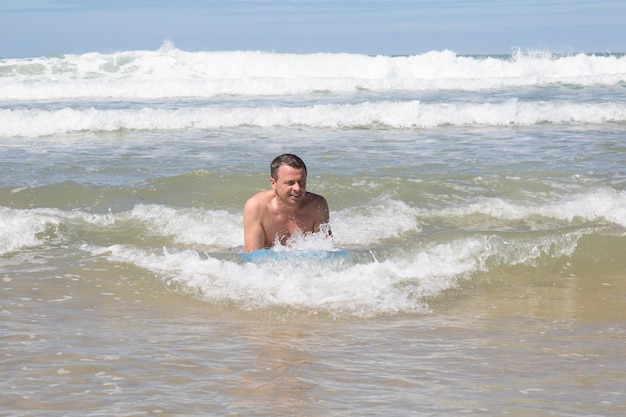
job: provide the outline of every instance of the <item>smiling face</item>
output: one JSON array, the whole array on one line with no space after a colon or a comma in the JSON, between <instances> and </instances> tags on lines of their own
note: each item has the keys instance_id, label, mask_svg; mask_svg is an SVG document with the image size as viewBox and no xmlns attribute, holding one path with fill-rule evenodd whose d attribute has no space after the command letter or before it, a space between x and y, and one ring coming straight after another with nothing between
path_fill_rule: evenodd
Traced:
<instances>
[{"instance_id":1,"label":"smiling face","mask_svg":"<svg viewBox=\"0 0 626 417\"><path fill-rule=\"evenodd\" d=\"M280 203L290 206L297 206L304 198L306 194L306 171L302 168L294 168L283 163L278 169L276 179L270 178L271 185Z\"/></svg>"}]
</instances>

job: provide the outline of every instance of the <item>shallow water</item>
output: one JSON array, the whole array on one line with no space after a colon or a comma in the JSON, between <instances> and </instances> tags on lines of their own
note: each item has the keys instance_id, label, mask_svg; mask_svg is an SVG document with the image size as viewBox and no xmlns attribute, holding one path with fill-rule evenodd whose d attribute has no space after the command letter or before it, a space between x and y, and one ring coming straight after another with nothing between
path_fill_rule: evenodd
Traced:
<instances>
[{"instance_id":1,"label":"shallow water","mask_svg":"<svg viewBox=\"0 0 626 417\"><path fill-rule=\"evenodd\" d=\"M201 296L185 295L165 287L148 275L131 281L132 266L109 272L94 259L72 273L28 283L3 282L5 322L10 335L3 338L3 408L19 415L161 415L353 415L406 415L407 411L419 415L619 415L623 413L624 289L623 277L603 277L602 283L586 276L578 278L548 273L539 277L522 270L515 274L485 276L431 301L432 312L421 314L391 314L365 319L332 317L277 308L248 311L226 303L206 303Z\"/></svg>"},{"instance_id":2,"label":"shallow water","mask_svg":"<svg viewBox=\"0 0 626 417\"><path fill-rule=\"evenodd\" d=\"M447 51L414 57L306 56L254 53L187 53L167 50L0 61L0 308L4 324L1 334L0 414L13 415L412 415L619 416L625 414L626 224L625 60L624 56L561 56L457 57ZM295 241L289 251L341 249L348 255L328 257L283 256L257 263L242 259L242 206L251 194L268 187L269 161L283 151L300 154L309 167L308 190L325 195L330 205L333 243L312 235Z\"/></svg>"}]
</instances>

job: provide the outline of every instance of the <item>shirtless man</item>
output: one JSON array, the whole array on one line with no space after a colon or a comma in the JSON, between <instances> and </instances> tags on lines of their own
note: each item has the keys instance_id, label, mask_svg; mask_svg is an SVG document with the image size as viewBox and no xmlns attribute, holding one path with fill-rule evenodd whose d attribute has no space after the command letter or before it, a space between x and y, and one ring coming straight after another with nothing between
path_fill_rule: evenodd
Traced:
<instances>
[{"instance_id":1,"label":"shirtless man","mask_svg":"<svg viewBox=\"0 0 626 417\"><path fill-rule=\"evenodd\" d=\"M277 243L284 244L293 233L304 233L319 232L322 225L327 225L329 220L329 210L327 202L324 197L306 191L307 170L303 161L295 155L289 154L284 154L275 158L271 164L271 175L270 182L272 189L260 192L253 196L246 202L243 212L244 239L246 252L272 247ZM326 232L331 235L329 227Z\"/></svg>"}]
</instances>

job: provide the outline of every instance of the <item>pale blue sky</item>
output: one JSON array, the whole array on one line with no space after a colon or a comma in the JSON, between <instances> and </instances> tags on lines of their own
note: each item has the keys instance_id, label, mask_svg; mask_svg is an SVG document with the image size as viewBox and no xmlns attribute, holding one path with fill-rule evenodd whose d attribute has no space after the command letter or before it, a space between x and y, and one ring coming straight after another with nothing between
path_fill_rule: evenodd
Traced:
<instances>
[{"instance_id":1,"label":"pale blue sky","mask_svg":"<svg viewBox=\"0 0 626 417\"><path fill-rule=\"evenodd\" d=\"M591 52L626 52L626 0L476 0L378 0L362 1L340 0L232 0L228 1L198 0L3 0L0 4L0 57L30 57L70 53L103 52L143 49L156 50L167 40L180 49L191 51L254 50L303 53L316 52L343 52L373 54L417 54L434 50L448 49L461 54L508 54L518 48L523 51L540 50L562 53Z\"/></svg>"}]
</instances>

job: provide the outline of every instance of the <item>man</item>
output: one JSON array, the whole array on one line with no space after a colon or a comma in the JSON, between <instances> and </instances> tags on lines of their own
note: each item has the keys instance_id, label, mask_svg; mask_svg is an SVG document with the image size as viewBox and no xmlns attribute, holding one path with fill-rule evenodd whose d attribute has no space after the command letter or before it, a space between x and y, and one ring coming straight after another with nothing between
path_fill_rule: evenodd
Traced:
<instances>
[{"instance_id":1,"label":"man","mask_svg":"<svg viewBox=\"0 0 626 417\"><path fill-rule=\"evenodd\" d=\"M306 191L307 170L305 164L298 156L291 154L284 154L275 158L270 165L271 176L270 181L272 189L260 192L250 198L244 206L243 217L245 251L249 252L260 249L270 248L276 244L285 244L290 236L295 233L305 233L320 232L321 226L329 224L329 210L327 202L324 197ZM330 229L324 229L330 237Z\"/></svg>"}]
</instances>

